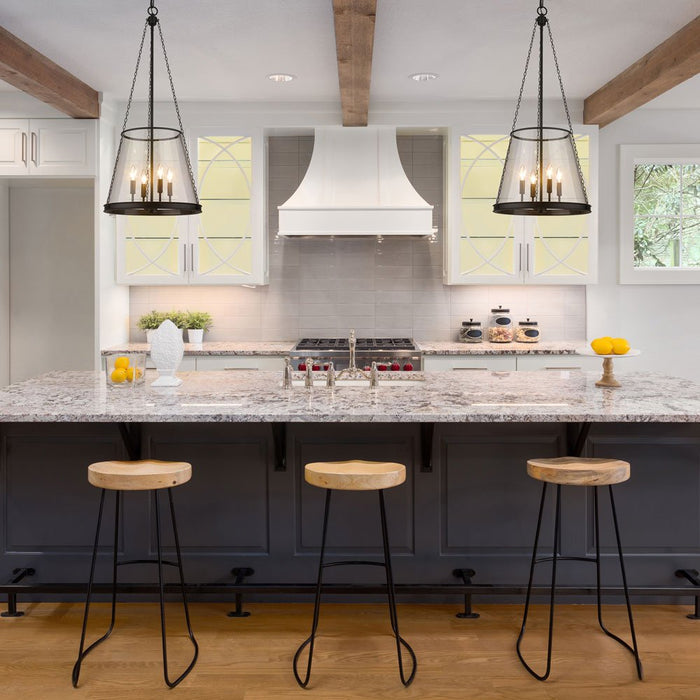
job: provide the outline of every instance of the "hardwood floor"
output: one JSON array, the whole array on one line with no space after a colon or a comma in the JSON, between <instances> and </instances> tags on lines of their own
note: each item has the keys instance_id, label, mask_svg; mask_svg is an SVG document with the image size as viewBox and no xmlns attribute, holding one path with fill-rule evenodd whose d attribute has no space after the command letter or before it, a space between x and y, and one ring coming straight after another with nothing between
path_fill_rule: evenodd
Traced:
<instances>
[{"instance_id":1,"label":"hardwood floor","mask_svg":"<svg viewBox=\"0 0 700 700\"><path fill-rule=\"evenodd\" d=\"M425 700L524 698L579 700L657 700L664 698L695 700L700 696L700 621L687 620L688 606L635 606L635 614L646 681L637 682L631 655L598 630L594 606L560 605L556 618L552 680L542 683L531 678L517 661L514 646L523 607L503 605L479 605L480 620L456 620L457 605L399 605L401 633L412 645L418 657L418 672L413 685L406 690L399 684L394 646L384 605L324 605L309 690L296 687L290 661L297 646L309 632L311 605L253 604L251 618L233 619L224 616L230 605L198 603L191 606L194 630L200 645L200 660L190 676L176 690L167 690L162 681L158 607L152 604L121 604L113 637L84 661L79 690L71 688L71 669L77 652L82 612L81 604L22 604L26 617L0 620L0 697L29 699L80 698L92 700L178 698L260 700L419 698ZM176 674L191 653L177 606L169 604L171 672ZM545 659L546 607L534 607L526 647L534 664ZM620 605L605 608L606 621L615 632L626 632L625 611ZM107 627L109 608L103 604L94 607L93 636Z\"/></svg>"}]
</instances>

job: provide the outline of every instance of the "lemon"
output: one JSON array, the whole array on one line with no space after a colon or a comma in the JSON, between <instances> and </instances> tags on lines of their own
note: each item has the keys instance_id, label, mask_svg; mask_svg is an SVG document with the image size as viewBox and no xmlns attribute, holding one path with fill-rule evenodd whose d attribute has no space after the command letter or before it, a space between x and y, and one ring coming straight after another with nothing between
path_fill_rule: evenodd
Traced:
<instances>
[{"instance_id":1,"label":"lemon","mask_svg":"<svg viewBox=\"0 0 700 700\"><path fill-rule=\"evenodd\" d=\"M142 372L139 368L129 367L125 370L126 372L126 380L132 383L135 379L138 380L142 376Z\"/></svg>"},{"instance_id":2,"label":"lemon","mask_svg":"<svg viewBox=\"0 0 700 700\"><path fill-rule=\"evenodd\" d=\"M123 383L127 378L127 369L119 367L121 368L115 368L112 372L110 376L113 383L118 384Z\"/></svg>"},{"instance_id":3,"label":"lemon","mask_svg":"<svg viewBox=\"0 0 700 700\"><path fill-rule=\"evenodd\" d=\"M612 352L617 355L623 355L627 353L630 349L630 345L628 341L624 338L612 338Z\"/></svg>"},{"instance_id":4,"label":"lemon","mask_svg":"<svg viewBox=\"0 0 700 700\"><path fill-rule=\"evenodd\" d=\"M595 339L591 342L591 347L597 354L602 355L607 355L611 354L613 350L613 346L612 339L603 337Z\"/></svg>"},{"instance_id":5,"label":"lemon","mask_svg":"<svg viewBox=\"0 0 700 700\"><path fill-rule=\"evenodd\" d=\"M125 369L129 367L130 362L128 357L121 356L116 358L114 364L115 369Z\"/></svg>"}]
</instances>

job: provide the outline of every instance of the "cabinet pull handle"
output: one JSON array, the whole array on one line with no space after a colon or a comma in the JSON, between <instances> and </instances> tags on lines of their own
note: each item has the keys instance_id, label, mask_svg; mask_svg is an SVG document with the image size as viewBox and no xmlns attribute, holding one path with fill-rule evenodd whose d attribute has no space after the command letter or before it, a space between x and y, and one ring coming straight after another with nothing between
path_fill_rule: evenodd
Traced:
<instances>
[{"instance_id":1,"label":"cabinet pull handle","mask_svg":"<svg viewBox=\"0 0 700 700\"><path fill-rule=\"evenodd\" d=\"M579 366L564 366L560 367L544 367L545 370L560 370L567 371L579 370L583 369Z\"/></svg>"},{"instance_id":2,"label":"cabinet pull handle","mask_svg":"<svg viewBox=\"0 0 700 700\"><path fill-rule=\"evenodd\" d=\"M194 243L190 243L190 262L191 270L194 274L195 271L194 262Z\"/></svg>"},{"instance_id":3,"label":"cabinet pull handle","mask_svg":"<svg viewBox=\"0 0 700 700\"><path fill-rule=\"evenodd\" d=\"M488 370L488 368L486 367L453 367L452 370L455 371L469 371Z\"/></svg>"},{"instance_id":4,"label":"cabinet pull handle","mask_svg":"<svg viewBox=\"0 0 700 700\"><path fill-rule=\"evenodd\" d=\"M526 272L530 273L529 272L529 268L530 250L530 245L528 242L526 245Z\"/></svg>"},{"instance_id":5,"label":"cabinet pull handle","mask_svg":"<svg viewBox=\"0 0 700 700\"><path fill-rule=\"evenodd\" d=\"M518 256L519 266L518 271L522 273L522 243L519 243L519 251Z\"/></svg>"},{"instance_id":6,"label":"cabinet pull handle","mask_svg":"<svg viewBox=\"0 0 700 700\"><path fill-rule=\"evenodd\" d=\"M187 248L186 244L183 244L183 272L187 272Z\"/></svg>"},{"instance_id":7,"label":"cabinet pull handle","mask_svg":"<svg viewBox=\"0 0 700 700\"><path fill-rule=\"evenodd\" d=\"M31 159L35 166L37 164L37 137L35 132L31 132Z\"/></svg>"},{"instance_id":8,"label":"cabinet pull handle","mask_svg":"<svg viewBox=\"0 0 700 700\"><path fill-rule=\"evenodd\" d=\"M22 155L21 157L24 164L27 165L27 136L26 132L22 132L22 138L21 149Z\"/></svg>"}]
</instances>

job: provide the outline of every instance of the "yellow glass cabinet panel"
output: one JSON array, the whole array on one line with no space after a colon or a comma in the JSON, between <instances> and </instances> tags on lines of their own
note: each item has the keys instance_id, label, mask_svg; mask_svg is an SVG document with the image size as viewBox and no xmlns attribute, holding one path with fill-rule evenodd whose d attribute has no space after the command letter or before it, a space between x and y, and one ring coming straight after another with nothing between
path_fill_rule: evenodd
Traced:
<instances>
[{"instance_id":1,"label":"yellow glass cabinet panel","mask_svg":"<svg viewBox=\"0 0 700 700\"><path fill-rule=\"evenodd\" d=\"M452 284L583 284L596 281L597 240L596 235L597 207L596 177L597 131L589 127L578 127L575 137L584 179L593 211L591 215L554 217L522 217L494 214L492 209L498 190L509 139L507 134L472 133L456 130L451 134L449 193L451 223L445 246L445 283Z\"/></svg>"},{"instance_id":2,"label":"yellow glass cabinet panel","mask_svg":"<svg viewBox=\"0 0 700 700\"><path fill-rule=\"evenodd\" d=\"M193 168L202 209L202 215L177 217L118 217L117 228L118 235L117 272L119 282L129 284L267 284L267 246L263 212L264 154L262 132L257 129L243 135L193 134L190 144Z\"/></svg>"}]
</instances>

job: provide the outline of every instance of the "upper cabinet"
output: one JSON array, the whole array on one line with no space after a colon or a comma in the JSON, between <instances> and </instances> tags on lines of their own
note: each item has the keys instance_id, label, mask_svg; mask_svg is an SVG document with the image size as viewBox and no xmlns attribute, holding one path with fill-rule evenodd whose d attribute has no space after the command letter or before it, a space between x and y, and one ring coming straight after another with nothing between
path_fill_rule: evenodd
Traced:
<instances>
[{"instance_id":1,"label":"upper cabinet","mask_svg":"<svg viewBox=\"0 0 700 700\"><path fill-rule=\"evenodd\" d=\"M492 210L498 191L509 139L507 134L468 133L464 130L453 130L450 137L448 192L449 212L448 236L445 242L445 284L587 284L597 282L597 132L595 128L581 126L573 129L582 170L593 212L589 215L536 217L523 217L494 214Z\"/></svg>"},{"instance_id":2,"label":"upper cabinet","mask_svg":"<svg viewBox=\"0 0 700 700\"><path fill-rule=\"evenodd\" d=\"M0 119L0 176L41 176L86 177L94 176L96 172L95 154L96 124L95 120L53 119Z\"/></svg>"},{"instance_id":3,"label":"upper cabinet","mask_svg":"<svg viewBox=\"0 0 700 700\"><path fill-rule=\"evenodd\" d=\"M264 221L264 140L260 131L244 135L228 135L200 132L192 134L190 149L193 170L203 211L201 215L174 217L117 217L117 278L119 283L134 285L190 284L208 285L267 284L267 245Z\"/></svg>"}]
</instances>

